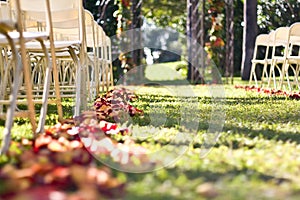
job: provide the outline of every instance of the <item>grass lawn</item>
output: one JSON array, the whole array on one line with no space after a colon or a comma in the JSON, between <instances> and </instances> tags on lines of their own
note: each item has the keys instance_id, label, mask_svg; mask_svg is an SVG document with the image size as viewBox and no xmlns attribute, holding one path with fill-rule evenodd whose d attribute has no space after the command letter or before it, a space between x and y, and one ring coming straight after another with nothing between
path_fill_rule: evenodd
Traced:
<instances>
[{"instance_id":1,"label":"grass lawn","mask_svg":"<svg viewBox=\"0 0 300 200\"><path fill-rule=\"evenodd\" d=\"M190 86L198 100L197 109L177 95L171 94L172 86L168 85L146 86L134 88L139 98L134 104L138 108L144 110L146 118L136 119L135 133L143 132L143 134L131 136L136 142L152 152L156 152L157 159L162 163L167 163L174 158L178 159L165 167L146 173L127 173L114 170L115 175L127 182L125 199L221 199L234 199L238 200L249 199L300 199L300 103L296 100L291 100L284 97L278 97L246 91L242 89L235 89L233 85L224 85L225 97L222 103L222 108L226 115L223 128L219 135L218 139L209 153L205 157L200 158L201 149L203 141L210 124L214 103L210 97L209 87L204 85ZM23 137L31 137L28 121L21 119L17 119L13 131L14 141ZM179 123L183 112L188 122L197 122L198 131L191 132ZM50 106L47 125L53 125L56 121L55 107ZM173 137L178 131L182 131L193 139L187 142ZM188 148L179 158L176 149L183 146ZM65 101L64 108L67 114L71 109L69 103ZM159 151L165 147L171 150L166 153ZM248 84L237 79L234 84ZM156 72L161 66L151 66ZM154 74L149 73L148 80ZM126 136L116 138L121 140ZM173 79L180 79L180 76Z\"/></svg>"},{"instance_id":2,"label":"grass lawn","mask_svg":"<svg viewBox=\"0 0 300 200\"><path fill-rule=\"evenodd\" d=\"M300 159L299 155L300 151L300 105L298 101L276 97L272 97L237 89L232 86L225 86L226 98L224 105L226 116L224 127L217 142L211 152L205 158L199 158L201 143L201 138L207 129L207 122L210 116L211 104L207 97L207 86L193 86L199 97L199 111L197 115L200 120L197 136L186 153L182 155L176 163L163 169L147 174L129 174L128 199L136 198L153 199L203 199L211 197L218 199L283 199L300 197L299 183L300 177ZM146 89L147 94L141 92L142 101L138 103L142 104L145 97L151 95L160 97L160 101L170 105L170 112L176 114L176 103L171 103L169 98L163 98L159 88ZM154 145L161 142L154 138L161 138L156 135L149 144ZM172 127L171 123L166 125L168 128Z\"/></svg>"}]
</instances>

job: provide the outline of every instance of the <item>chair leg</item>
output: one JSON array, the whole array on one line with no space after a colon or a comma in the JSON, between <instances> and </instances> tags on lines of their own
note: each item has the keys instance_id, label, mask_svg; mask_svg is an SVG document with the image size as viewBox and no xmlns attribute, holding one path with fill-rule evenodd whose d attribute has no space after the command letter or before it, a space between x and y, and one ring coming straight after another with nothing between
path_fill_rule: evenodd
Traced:
<instances>
[{"instance_id":1,"label":"chair leg","mask_svg":"<svg viewBox=\"0 0 300 200\"><path fill-rule=\"evenodd\" d=\"M298 74L298 65L300 64L296 64L295 68L292 64L289 64L289 67L292 69L294 77L293 80L292 85L293 85L297 86L295 87L299 89ZM291 90L293 89L292 87Z\"/></svg>"},{"instance_id":2,"label":"chair leg","mask_svg":"<svg viewBox=\"0 0 300 200\"><path fill-rule=\"evenodd\" d=\"M30 78L30 70L27 63L26 57L24 58L22 58L23 65L24 77L25 81L26 93L28 105L29 117L32 127L33 132L35 133L37 127L35 117L35 111L33 99L32 90L32 86ZM25 52L24 53L25 55Z\"/></svg>"},{"instance_id":3,"label":"chair leg","mask_svg":"<svg viewBox=\"0 0 300 200\"><path fill-rule=\"evenodd\" d=\"M275 75L274 66L272 63L270 70L268 84L267 86L269 89L272 81L272 76L273 78L273 82L275 87L276 86L275 79Z\"/></svg>"},{"instance_id":4,"label":"chair leg","mask_svg":"<svg viewBox=\"0 0 300 200\"><path fill-rule=\"evenodd\" d=\"M82 71L82 67L80 64L79 59L78 59L74 50L75 49L69 48L69 52L76 66L75 65L76 70L75 81L75 105L74 116L79 116L80 114L82 101L84 100L82 97L82 87L81 89L82 77L81 75Z\"/></svg>"},{"instance_id":5,"label":"chair leg","mask_svg":"<svg viewBox=\"0 0 300 200\"><path fill-rule=\"evenodd\" d=\"M268 64L266 62L263 67L263 69L261 79L261 87L263 87L263 84L265 80L265 76L268 81L269 77L269 74L268 76L267 68Z\"/></svg>"},{"instance_id":6,"label":"chair leg","mask_svg":"<svg viewBox=\"0 0 300 200\"><path fill-rule=\"evenodd\" d=\"M253 63L251 69L250 77L249 84L250 86L251 84L252 80L252 76L253 78L254 76L255 86L258 87L257 79L255 71L256 67L256 65L257 64Z\"/></svg>"},{"instance_id":7,"label":"chair leg","mask_svg":"<svg viewBox=\"0 0 300 200\"><path fill-rule=\"evenodd\" d=\"M13 124L17 100L17 96L20 84L20 79L18 78L21 73L22 69L21 60L18 56L17 52L13 47L12 49L13 53L13 57L16 68L15 69L14 77L16 77L12 86L12 91L9 97L10 104L7 110L6 116L5 127L3 134L3 137L2 146L0 150L0 155L5 154L8 150L10 145L11 135L11 131ZM32 128L35 132L35 124L32 123L32 119L31 118ZM29 101L31 100L27 99L29 103ZM27 93L28 95L28 90Z\"/></svg>"},{"instance_id":8,"label":"chair leg","mask_svg":"<svg viewBox=\"0 0 300 200\"><path fill-rule=\"evenodd\" d=\"M283 80L284 76L284 74L282 70L282 67L280 68L277 63L276 61L275 63L275 67L273 72L274 82L274 89L278 89L277 85L278 83L276 83L275 69L277 69L280 74L279 76L279 87L281 90L281 85L282 87L281 81Z\"/></svg>"},{"instance_id":9,"label":"chair leg","mask_svg":"<svg viewBox=\"0 0 300 200\"><path fill-rule=\"evenodd\" d=\"M101 64L101 85L102 91L105 91L105 63L104 59L102 59Z\"/></svg>"},{"instance_id":10,"label":"chair leg","mask_svg":"<svg viewBox=\"0 0 300 200\"><path fill-rule=\"evenodd\" d=\"M54 87L56 98L56 102L57 106L58 116L59 120L62 120L63 118L62 104L60 91L59 84L58 71L56 63L56 61L55 56L53 59L53 52L51 53L52 55L51 62L50 62L52 65L52 69L54 81Z\"/></svg>"},{"instance_id":11,"label":"chair leg","mask_svg":"<svg viewBox=\"0 0 300 200\"><path fill-rule=\"evenodd\" d=\"M286 70L286 73L285 73L287 81L288 87L290 91L292 90L289 78L288 70Z\"/></svg>"},{"instance_id":12,"label":"chair leg","mask_svg":"<svg viewBox=\"0 0 300 200\"><path fill-rule=\"evenodd\" d=\"M299 79L298 81L299 73L299 63L297 63L295 73L296 85L297 83L298 90L300 90Z\"/></svg>"},{"instance_id":13,"label":"chair leg","mask_svg":"<svg viewBox=\"0 0 300 200\"><path fill-rule=\"evenodd\" d=\"M106 90L109 91L109 85L110 87L109 78L110 80L109 73L109 64L107 59L106 62L106 66L105 64L106 71L105 69L106 83Z\"/></svg>"},{"instance_id":14,"label":"chair leg","mask_svg":"<svg viewBox=\"0 0 300 200\"><path fill-rule=\"evenodd\" d=\"M98 79L100 79L99 72L99 66L100 68L99 63L100 65L99 60L98 58L94 58L96 59L95 62L95 67L94 71L95 75L95 80L96 94L95 99L96 97L100 92L100 83L99 85L100 80Z\"/></svg>"},{"instance_id":15,"label":"chair leg","mask_svg":"<svg viewBox=\"0 0 300 200\"><path fill-rule=\"evenodd\" d=\"M9 61L5 64L7 65L2 67L4 67L3 70L4 70L3 75L3 79L1 79L0 97L2 99L4 99L6 95L7 97L7 92L6 87L7 89L10 84L9 85L9 80L8 78L10 77L9 72L11 68L9 67L15 63L15 60L14 59ZM3 106L1 106L1 113L3 113ZM22 80L22 78L19 79Z\"/></svg>"},{"instance_id":16,"label":"chair leg","mask_svg":"<svg viewBox=\"0 0 300 200\"><path fill-rule=\"evenodd\" d=\"M47 67L46 67L44 84L42 100L42 105L40 115L40 117L37 130L36 129L36 133L43 133L44 131L44 127L46 119L48 104L48 100L50 85L51 77L51 70L52 66L51 65L50 60L47 49L42 41L40 41L40 43L44 52L45 56L46 64Z\"/></svg>"},{"instance_id":17,"label":"chair leg","mask_svg":"<svg viewBox=\"0 0 300 200\"><path fill-rule=\"evenodd\" d=\"M110 77L109 76L110 80L110 86L113 87L114 85L114 80L113 69L111 61L110 61L109 65L109 69Z\"/></svg>"},{"instance_id":18,"label":"chair leg","mask_svg":"<svg viewBox=\"0 0 300 200\"><path fill-rule=\"evenodd\" d=\"M291 87L289 77L288 71L289 67L289 64L287 63L283 63L282 65L280 77L280 85L279 85L280 87L278 88L282 89L285 77L286 77L288 88L291 92Z\"/></svg>"}]
</instances>

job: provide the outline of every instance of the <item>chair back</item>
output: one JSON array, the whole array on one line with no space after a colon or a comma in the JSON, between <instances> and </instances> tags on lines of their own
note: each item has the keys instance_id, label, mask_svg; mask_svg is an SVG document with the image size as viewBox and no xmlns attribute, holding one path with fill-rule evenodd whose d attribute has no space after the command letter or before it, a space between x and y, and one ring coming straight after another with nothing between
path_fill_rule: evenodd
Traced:
<instances>
[{"instance_id":1,"label":"chair back","mask_svg":"<svg viewBox=\"0 0 300 200\"><path fill-rule=\"evenodd\" d=\"M269 34L261 34L257 36L256 39L256 46L261 46L259 45L263 46L267 46L269 43Z\"/></svg>"},{"instance_id":2,"label":"chair back","mask_svg":"<svg viewBox=\"0 0 300 200\"><path fill-rule=\"evenodd\" d=\"M254 59L258 60L256 59L262 60L266 58L267 58L269 42L269 34L261 34L256 37L256 38L254 50L253 56L253 60ZM265 55L262 59L258 58L258 51L259 47L263 47L265 50Z\"/></svg>"},{"instance_id":3,"label":"chair back","mask_svg":"<svg viewBox=\"0 0 300 200\"><path fill-rule=\"evenodd\" d=\"M280 27L276 29L273 36L272 37L273 50L272 51L272 59L283 59L288 55L289 47L289 27ZM275 50L279 48L280 48L280 52ZM281 53L278 53L279 52Z\"/></svg>"},{"instance_id":4,"label":"chair back","mask_svg":"<svg viewBox=\"0 0 300 200\"><path fill-rule=\"evenodd\" d=\"M300 22L297 22L295 23L290 26L290 30L289 35L290 35L289 42L293 47L293 45L300 46Z\"/></svg>"},{"instance_id":5,"label":"chair back","mask_svg":"<svg viewBox=\"0 0 300 200\"><path fill-rule=\"evenodd\" d=\"M288 27L280 27L275 30L274 41L275 46L286 46L288 44L289 34L290 28Z\"/></svg>"},{"instance_id":6,"label":"chair back","mask_svg":"<svg viewBox=\"0 0 300 200\"><path fill-rule=\"evenodd\" d=\"M0 1L0 19L3 21L7 21L11 20L11 14L8 2L4 1Z\"/></svg>"},{"instance_id":7,"label":"chair back","mask_svg":"<svg viewBox=\"0 0 300 200\"><path fill-rule=\"evenodd\" d=\"M99 52L99 57L103 59L107 58L106 57L106 35L102 27L98 25L97 27L98 37L98 46L100 51Z\"/></svg>"},{"instance_id":8,"label":"chair back","mask_svg":"<svg viewBox=\"0 0 300 200\"><path fill-rule=\"evenodd\" d=\"M82 2L81 0L47 0L20 0L23 17L24 30L39 31L45 31L49 32L53 31L53 37L57 40L62 39L67 41L70 37L67 35L71 32L73 36L72 39L77 40L83 42L85 38L83 28L84 30L84 25L82 9L83 9ZM16 11L14 1L10 1L10 5L14 14ZM48 17L45 13L46 9L48 9ZM49 7L46 5L49 1ZM78 37L74 38L75 34Z\"/></svg>"},{"instance_id":9,"label":"chair back","mask_svg":"<svg viewBox=\"0 0 300 200\"><path fill-rule=\"evenodd\" d=\"M96 36L95 23L94 18L91 12L87 10L84 10L85 17L85 21L86 33L87 47L90 47L94 49L95 51L96 47Z\"/></svg>"},{"instance_id":10,"label":"chair back","mask_svg":"<svg viewBox=\"0 0 300 200\"><path fill-rule=\"evenodd\" d=\"M290 36L300 36L300 22L297 22L295 23L290 26Z\"/></svg>"}]
</instances>

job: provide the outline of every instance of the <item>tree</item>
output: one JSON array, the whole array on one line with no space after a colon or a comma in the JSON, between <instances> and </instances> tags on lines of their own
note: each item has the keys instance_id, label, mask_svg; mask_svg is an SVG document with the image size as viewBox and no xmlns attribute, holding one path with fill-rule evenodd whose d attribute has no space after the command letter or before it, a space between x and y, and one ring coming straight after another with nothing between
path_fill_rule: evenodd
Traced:
<instances>
[{"instance_id":1,"label":"tree","mask_svg":"<svg viewBox=\"0 0 300 200\"><path fill-rule=\"evenodd\" d=\"M192 83L203 82L204 60L205 59L204 52L204 26L203 28L204 20L204 7L205 1L203 0L201 5L199 0L187 0L187 13L188 11L187 20L187 36L188 58L189 62L188 67L188 79ZM201 11L199 10L201 6Z\"/></svg>"},{"instance_id":2,"label":"tree","mask_svg":"<svg viewBox=\"0 0 300 200\"><path fill-rule=\"evenodd\" d=\"M245 0L244 3L244 19L243 40L243 49L242 64L241 71L242 79L245 80L249 80L251 67L251 60L253 56L253 52L255 44L255 37L256 39L258 29L257 24L257 0Z\"/></svg>"},{"instance_id":3,"label":"tree","mask_svg":"<svg viewBox=\"0 0 300 200\"><path fill-rule=\"evenodd\" d=\"M185 34L186 30L186 16L187 12L185 12L183 8L186 8L187 4L187 0L181 0L177 1L173 0L144 0L143 3L142 11L145 18L152 20L156 25L163 27L170 27L180 32Z\"/></svg>"},{"instance_id":4,"label":"tree","mask_svg":"<svg viewBox=\"0 0 300 200\"><path fill-rule=\"evenodd\" d=\"M85 8L89 10L93 15L95 20L103 29L108 36L112 36L116 34L117 26L117 21L113 15L114 12L118 10L118 6L115 2L114 0L83 0L83 4Z\"/></svg>"},{"instance_id":5,"label":"tree","mask_svg":"<svg viewBox=\"0 0 300 200\"><path fill-rule=\"evenodd\" d=\"M211 61L213 61L214 65L218 67L219 71L224 72L225 65L225 57L226 49L224 48L225 44L224 40L226 36L225 31L226 30L224 26L224 10L225 5L224 0L209 0L207 1L208 13L209 21L207 21L206 25L208 28L207 40L205 42L205 49Z\"/></svg>"},{"instance_id":6,"label":"tree","mask_svg":"<svg viewBox=\"0 0 300 200\"><path fill-rule=\"evenodd\" d=\"M300 5L298 0L233 0L234 6L234 75L242 75L243 79L247 79L249 75L252 53L248 53L253 49L255 37L258 33L267 33L271 30L273 30L280 26L288 26L299 20L300 14ZM187 0L181 0L177 1L173 0L143 0L142 12L144 17L159 26L164 27L170 27L185 35L186 33L187 21L187 12L182 9L187 7ZM119 12L124 16L122 19L122 27L130 28L131 19L130 15L131 11L130 3L134 0L83 0L86 8L94 14L95 19L104 29L109 36L115 35L117 28L117 15L113 15L114 11L119 11L125 7L128 8L128 17L125 12ZM212 44L211 38L216 35L215 33L211 36L212 18L212 14L208 12L213 8L218 7L216 2L221 2L228 3L230 0L205 0L205 8L207 15L204 19L205 35L204 42ZM225 57L225 48L221 47L214 47L207 52L211 54L213 59L223 74L226 73ZM257 16L257 22L255 17L249 17L249 21L255 21L251 24L245 19L243 20L243 9L247 4L254 5L252 10L253 16ZM225 28L218 30L217 37L225 40L227 31ZM246 34L253 34L252 40L248 38L242 45L243 38L246 38ZM243 21L247 26L241 27ZM244 37L242 30L248 28L248 31L244 31ZM225 14L227 16L223 10L220 15ZM242 46L245 50L245 52L242 51ZM231 45L226 48L233 47ZM256 30L258 24L258 31ZM127 22L128 24L124 26ZM242 71L241 69L242 62ZM246 8L245 13L246 16Z\"/></svg>"},{"instance_id":7,"label":"tree","mask_svg":"<svg viewBox=\"0 0 300 200\"><path fill-rule=\"evenodd\" d=\"M299 21L300 13L300 5L299 0L275 0L277 1L271 0L273 1L267 0L258 0L257 12L258 14L257 23L259 27L259 32L266 33L267 33L271 30L273 30L281 26L288 26L295 22Z\"/></svg>"},{"instance_id":8,"label":"tree","mask_svg":"<svg viewBox=\"0 0 300 200\"><path fill-rule=\"evenodd\" d=\"M142 15L141 10L142 4L142 0L132 0L131 9L132 16L131 17L131 29L140 29L142 25ZM134 63L138 66L142 63L141 62L143 51L142 49L134 49L133 47L132 58ZM133 31L131 42L132 44L136 44L136 46L142 42L142 38L141 33L140 31Z\"/></svg>"},{"instance_id":9,"label":"tree","mask_svg":"<svg viewBox=\"0 0 300 200\"><path fill-rule=\"evenodd\" d=\"M233 0L228 0L226 4L226 54L225 69L226 83L228 83L228 78L230 75L231 79L231 84L233 84L234 63L234 9Z\"/></svg>"}]
</instances>

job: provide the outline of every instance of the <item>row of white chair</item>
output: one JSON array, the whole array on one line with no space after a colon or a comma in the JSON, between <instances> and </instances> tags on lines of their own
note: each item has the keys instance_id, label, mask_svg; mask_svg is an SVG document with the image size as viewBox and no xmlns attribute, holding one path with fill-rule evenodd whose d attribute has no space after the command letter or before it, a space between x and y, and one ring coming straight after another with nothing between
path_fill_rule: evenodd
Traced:
<instances>
[{"instance_id":1,"label":"row of white chair","mask_svg":"<svg viewBox=\"0 0 300 200\"><path fill-rule=\"evenodd\" d=\"M266 82L268 88L281 89L285 86L287 86L287 89L291 91L295 88L299 91L300 87L298 79L299 75L300 53L300 23L298 22L288 27L280 27L273 31L268 34L261 34L256 37L253 59L252 60L252 65L250 74L250 78L249 85L252 81L254 79L256 87L258 86L258 82L256 74L256 69L258 64L262 65L261 82L262 87ZM258 55L260 47L264 48L263 53L263 57L259 58ZM277 79L277 74L279 75Z\"/></svg>"},{"instance_id":2,"label":"row of white chair","mask_svg":"<svg viewBox=\"0 0 300 200\"><path fill-rule=\"evenodd\" d=\"M10 133L13 122L13 117L17 116L29 118L32 126L33 131L36 131L35 110L32 95L32 88L30 78L30 69L26 54L25 43L34 40L39 41L41 47L45 47L44 40L48 39L48 35L44 33L35 33L23 32L22 22L21 24L22 16L20 15L16 15L16 22L10 21L10 18L4 18L3 15L7 16L8 12L5 8L7 4L1 4L1 11L0 32L0 44L3 55L1 61L0 73L1 75L0 79L1 89L0 93L1 101L1 105L6 104L9 105L5 113L2 106L1 107L1 117L6 116L5 127L3 133L2 146L0 153L5 153L9 147L10 139ZM25 90L27 101L24 102L28 107L27 111L19 112L15 112L17 102L16 99L19 91L20 79L21 79L24 74ZM45 109L47 109L47 104L42 103L41 116L45 113ZM16 1L15 3L17 11L20 11L20 2ZM45 86L45 95L43 98L43 103L47 98L47 91ZM42 128L39 123L37 131ZM46 65L47 71L50 69L49 65ZM9 97L6 93L9 88ZM48 55L47 51L43 52ZM46 60L49 64L49 59ZM7 84L11 81L10 85ZM40 120L41 124L42 120Z\"/></svg>"},{"instance_id":3,"label":"row of white chair","mask_svg":"<svg viewBox=\"0 0 300 200\"><path fill-rule=\"evenodd\" d=\"M10 138L10 133L13 122L13 118L16 114L17 104L23 104L28 105L28 111L33 131L37 133L43 132L47 111L47 103L54 102L57 106L59 120L63 118L61 98L75 96L75 102L74 115L78 116L82 110L87 109L87 100L93 100L96 94L101 90L106 90L113 85L111 51L111 42L102 29L95 21L91 13L85 10L82 5L82 0L70 0L66 1L56 0L10 0L7 2L1 2L0 23L0 42L3 56L0 68L0 105L9 105L6 111L2 106L0 111L6 112L6 123L1 152L5 152L7 150ZM36 126L34 103L42 103L40 117L38 126ZM17 31L7 30L4 28L11 24L18 29ZM18 60L21 51L22 63ZM21 95L24 91L27 96ZM93 49L89 53L88 48ZM16 41L11 42L12 38ZM35 39L39 42L32 41Z\"/></svg>"},{"instance_id":4,"label":"row of white chair","mask_svg":"<svg viewBox=\"0 0 300 200\"><path fill-rule=\"evenodd\" d=\"M96 91L94 92L99 93L101 89L103 91L107 91L113 84L113 79L112 56L112 46L110 37L107 36L102 28L94 19L92 14L88 10L84 10L85 12L85 23L86 29L87 47L92 50L88 52L88 58L90 63L94 66L95 72L95 81L91 82L92 86L95 84ZM94 73L90 74L91 75Z\"/></svg>"}]
</instances>

